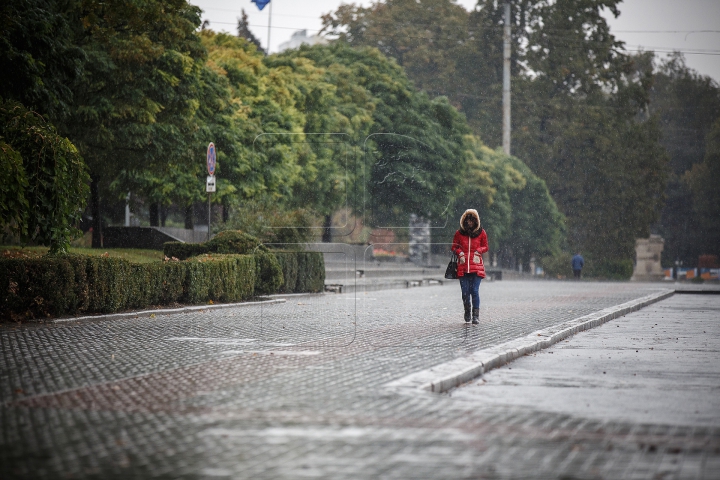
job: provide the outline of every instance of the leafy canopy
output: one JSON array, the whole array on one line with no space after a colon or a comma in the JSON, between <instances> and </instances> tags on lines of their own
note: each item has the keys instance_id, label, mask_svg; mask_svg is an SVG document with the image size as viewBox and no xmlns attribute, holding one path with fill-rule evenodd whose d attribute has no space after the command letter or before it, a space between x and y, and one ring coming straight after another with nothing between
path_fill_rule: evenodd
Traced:
<instances>
[{"instance_id":1,"label":"leafy canopy","mask_svg":"<svg viewBox=\"0 0 720 480\"><path fill-rule=\"evenodd\" d=\"M33 242L50 246L50 253L65 253L76 232L75 226L79 220L88 192L88 176L86 167L77 150L69 140L58 135L53 126L49 124L40 115L13 101L0 101L0 168L3 188L0 197L0 222L20 237L23 242Z\"/></svg>"}]
</instances>

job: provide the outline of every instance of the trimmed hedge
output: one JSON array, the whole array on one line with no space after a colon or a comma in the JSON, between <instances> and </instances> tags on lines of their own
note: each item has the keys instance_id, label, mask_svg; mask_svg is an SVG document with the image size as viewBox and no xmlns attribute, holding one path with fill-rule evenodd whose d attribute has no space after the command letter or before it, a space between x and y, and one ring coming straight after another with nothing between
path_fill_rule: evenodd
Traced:
<instances>
[{"instance_id":1,"label":"trimmed hedge","mask_svg":"<svg viewBox=\"0 0 720 480\"><path fill-rule=\"evenodd\" d=\"M631 278L633 271L633 262L629 259L605 259L595 260L592 255L588 254L585 258L585 266L582 271L583 278L590 278L616 280L627 280ZM545 274L552 278L572 278L573 274L571 266L572 253L562 253L555 256L542 258L541 263L545 271Z\"/></svg>"},{"instance_id":2,"label":"trimmed hedge","mask_svg":"<svg viewBox=\"0 0 720 480\"><path fill-rule=\"evenodd\" d=\"M247 254L254 253L259 249L267 252L267 248L255 237L238 230L227 230L219 233L207 243L212 252L224 254Z\"/></svg>"},{"instance_id":3,"label":"trimmed hedge","mask_svg":"<svg viewBox=\"0 0 720 480\"><path fill-rule=\"evenodd\" d=\"M46 258L42 259L6 259L0 260L0 313L4 318L14 314L20 316L59 315L65 312L76 311L80 305L87 304L87 297L86 288L78 287L75 281L79 276L82 280L84 271L77 274L74 265L67 261L57 258Z\"/></svg>"},{"instance_id":4,"label":"trimmed hedge","mask_svg":"<svg viewBox=\"0 0 720 480\"><path fill-rule=\"evenodd\" d=\"M206 243L194 243L172 242L167 242L163 244L163 254L170 259L175 258L179 260L183 260L200 255L211 253Z\"/></svg>"},{"instance_id":5,"label":"trimmed hedge","mask_svg":"<svg viewBox=\"0 0 720 480\"><path fill-rule=\"evenodd\" d=\"M280 251L271 251L255 237L240 231L222 231L208 242L201 244L186 244L178 242L169 242L164 244L164 255L170 258L174 257L183 260L201 255L216 254L251 254L255 256L257 269L256 276L255 293L263 295L278 293L297 293L320 292L324 290L325 271L323 254L316 252Z\"/></svg>"},{"instance_id":6,"label":"trimmed hedge","mask_svg":"<svg viewBox=\"0 0 720 480\"><path fill-rule=\"evenodd\" d=\"M293 251L289 252L285 251L273 251L283 273L283 282L278 291L280 293L292 293L296 292L298 273L298 265L297 252Z\"/></svg>"},{"instance_id":7,"label":"trimmed hedge","mask_svg":"<svg viewBox=\"0 0 720 480\"><path fill-rule=\"evenodd\" d=\"M188 303L201 303L209 299L226 302L243 300L253 296L256 282L256 259L249 255L222 255L218 257L197 257L185 262L187 275L185 293Z\"/></svg>"},{"instance_id":8,"label":"trimmed hedge","mask_svg":"<svg viewBox=\"0 0 720 480\"><path fill-rule=\"evenodd\" d=\"M324 291L325 270L323 253L318 252L293 252L297 255L298 273L295 292L320 292Z\"/></svg>"},{"instance_id":9,"label":"trimmed hedge","mask_svg":"<svg viewBox=\"0 0 720 480\"><path fill-rule=\"evenodd\" d=\"M219 233L208 242L197 244L191 244L179 242L168 242L164 244L163 253L169 258L175 258L183 260L200 255L215 253L218 254L254 254L258 248L268 251L256 237L240 231L224 231Z\"/></svg>"},{"instance_id":10,"label":"trimmed hedge","mask_svg":"<svg viewBox=\"0 0 720 480\"><path fill-rule=\"evenodd\" d=\"M629 280L633 273L633 262L629 259L609 259L595 260L591 257L587 259L585 268L583 270L583 276L595 278L614 280Z\"/></svg>"},{"instance_id":11,"label":"trimmed hedge","mask_svg":"<svg viewBox=\"0 0 720 480\"><path fill-rule=\"evenodd\" d=\"M69 255L34 259L0 259L0 318L14 320L81 313L110 313L122 310L177 303L203 303L207 301L240 301L253 296L256 279L255 257L248 255L224 255L217 257L195 258L190 261L140 264L133 264L123 259L89 256Z\"/></svg>"},{"instance_id":12,"label":"trimmed hedge","mask_svg":"<svg viewBox=\"0 0 720 480\"><path fill-rule=\"evenodd\" d=\"M265 295L277 293L284 284L284 273L280 263L274 254L266 251L259 250L255 253L256 267L256 277L255 290L256 294Z\"/></svg>"}]
</instances>

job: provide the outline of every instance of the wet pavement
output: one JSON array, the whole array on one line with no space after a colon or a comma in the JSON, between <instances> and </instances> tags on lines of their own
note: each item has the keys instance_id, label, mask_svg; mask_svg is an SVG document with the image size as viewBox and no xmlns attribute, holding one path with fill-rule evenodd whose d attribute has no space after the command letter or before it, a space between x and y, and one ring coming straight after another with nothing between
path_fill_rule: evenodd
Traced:
<instances>
[{"instance_id":1,"label":"wet pavement","mask_svg":"<svg viewBox=\"0 0 720 480\"><path fill-rule=\"evenodd\" d=\"M482 283L481 326L464 325L457 284L350 294L288 296L285 303L246 306L133 319L0 327L0 478L561 478L601 478L609 472L635 473L657 471L665 456L649 454L649 437L669 435L691 445L705 461L697 467L698 478L707 478L720 453L720 431L714 424L692 427L585 417L572 412L537 409L522 403L458 400L460 389L447 394L406 394L383 387L388 382L430 366L661 290L665 285L597 282L508 281ZM600 328L613 328L617 319Z\"/></svg>"},{"instance_id":2,"label":"wet pavement","mask_svg":"<svg viewBox=\"0 0 720 480\"><path fill-rule=\"evenodd\" d=\"M617 440L635 443L636 453L661 458L650 471L632 464L622 471L605 462L596 472L604 478L720 478L720 345L720 295L677 295L570 338L547 349L521 358L451 392L457 408L467 405L501 406L511 410L534 411L540 416L561 415L588 422L600 422L606 429L624 431ZM576 474L571 468L556 468L555 474ZM594 443L578 439L577 446L581 449ZM633 439L637 429L653 433Z\"/></svg>"}]
</instances>

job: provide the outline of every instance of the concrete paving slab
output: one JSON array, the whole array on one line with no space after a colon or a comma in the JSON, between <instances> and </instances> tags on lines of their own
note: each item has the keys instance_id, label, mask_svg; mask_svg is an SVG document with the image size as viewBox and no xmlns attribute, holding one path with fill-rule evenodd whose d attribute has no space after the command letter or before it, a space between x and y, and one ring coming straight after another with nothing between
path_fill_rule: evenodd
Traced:
<instances>
[{"instance_id":1,"label":"concrete paving slab","mask_svg":"<svg viewBox=\"0 0 720 480\"><path fill-rule=\"evenodd\" d=\"M595 329L580 333L550 348L519 359L485 375L481 379L451 392L455 401L529 408L534 410L561 413L595 420L705 427L720 427L720 295L676 295L668 299L617 319Z\"/></svg>"}]
</instances>

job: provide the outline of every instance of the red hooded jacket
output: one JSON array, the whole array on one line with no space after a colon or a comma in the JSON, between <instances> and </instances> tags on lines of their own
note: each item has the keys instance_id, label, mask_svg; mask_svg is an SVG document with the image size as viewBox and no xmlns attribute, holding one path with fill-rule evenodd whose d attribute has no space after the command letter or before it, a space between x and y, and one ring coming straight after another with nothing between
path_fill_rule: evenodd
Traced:
<instances>
[{"instance_id":1,"label":"red hooded jacket","mask_svg":"<svg viewBox=\"0 0 720 480\"><path fill-rule=\"evenodd\" d=\"M489 250L486 232L480 226L480 220L477 211L473 209L468 209L461 218L461 229L455 232L452 244L452 251L459 256L458 267L458 277L462 277L468 273L475 273L482 278L486 277L482 254ZM462 225L467 215L471 215L475 216L478 227L472 232L466 232Z\"/></svg>"}]
</instances>

